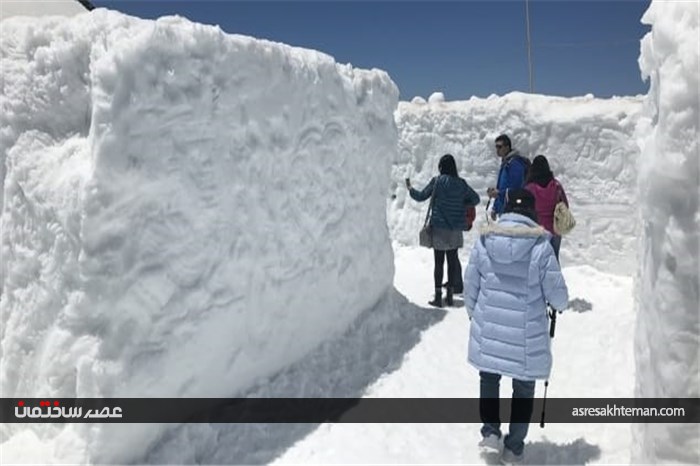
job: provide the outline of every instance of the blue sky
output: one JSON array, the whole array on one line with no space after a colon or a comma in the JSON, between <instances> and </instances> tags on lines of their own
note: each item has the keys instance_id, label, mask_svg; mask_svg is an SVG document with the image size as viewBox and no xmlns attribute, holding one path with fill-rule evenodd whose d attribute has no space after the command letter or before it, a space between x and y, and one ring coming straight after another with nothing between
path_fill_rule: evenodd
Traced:
<instances>
[{"instance_id":1,"label":"blue sky","mask_svg":"<svg viewBox=\"0 0 700 466\"><path fill-rule=\"evenodd\" d=\"M417 95L427 98L433 91L443 92L447 100L464 100L473 95L479 96L529 90L529 79L526 40L525 0L456 1L276 1L206 0L194 1L92 0L95 6L113 9L144 18L155 18L165 15L178 14L196 22L219 25L225 32L243 34L323 51L342 63L352 63L355 67L383 69L388 72L401 91L401 100L408 100ZM645 94L649 84L642 81L638 65L639 41L650 28L639 21L649 5L649 0L545 1L530 0L529 4L534 93L571 97L590 93L599 97Z\"/></svg>"}]
</instances>

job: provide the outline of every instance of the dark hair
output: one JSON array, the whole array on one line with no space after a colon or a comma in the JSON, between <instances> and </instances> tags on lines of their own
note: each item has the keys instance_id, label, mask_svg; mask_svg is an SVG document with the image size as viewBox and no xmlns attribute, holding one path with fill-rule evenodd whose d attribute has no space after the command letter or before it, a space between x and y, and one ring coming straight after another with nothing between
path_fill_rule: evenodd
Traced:
<instances>
[{"instance_id":1,"label":"dark hair","mask_svg":"<svg viewBox=\"0 0 700 466\"><path fill-rule=\"evenodd\" d=\"M453 176L458 176L455 159L451 154L446 154L441 157L439 162L438 167L440 174L448 175Z\"/></svg>"},{"instance_id":2,"label":"dark hair","mask_svg":"<svg viewBox=\"0 0 700 466\"><path fill-rule=\"evenodd\" d=\"M496 143L501 142L505 145L510 149L512 149L511 141L509 137L504 134L500 134L495 140Z\"/></svg>"},{"instance_id":3,"label":"dark hair","mask_svg":"<svg viewBox=\"0 0 700 466\"><path fill-rule=\"evenodd\" d=\"M547 158L543 155L537 155L533 160L527 175L526 184L532 182L536 183L543 187L547 185L554 177L549 165Z\"/></svg>"},{"instance_id":4,"label":"dark hair","mask_svg":"<svg viewBox=\"0 0 700 466\"><path fill-rule=\"evenodd\" d=\"M506 194L507 198L506 207L505 205L504 213L515 213L523 215L529 218L535 222L538 222L535 206L536 201L534 196L528 189L516 189L512 190L508 190Z\"/></svg>"}]
</instances>

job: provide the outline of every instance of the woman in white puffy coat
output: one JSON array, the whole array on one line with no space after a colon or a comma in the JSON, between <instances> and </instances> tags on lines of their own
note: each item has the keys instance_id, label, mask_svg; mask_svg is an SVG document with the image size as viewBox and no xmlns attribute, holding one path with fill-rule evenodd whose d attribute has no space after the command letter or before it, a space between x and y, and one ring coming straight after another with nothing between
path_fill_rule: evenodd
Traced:
<instances>
[{"instance_id":1,"label":"woman in white puffy coat","mask_svg":"<svg viewBox=\"0 0 700 466\"><path fill-rule=\"evenodd\" d=\"M498 405L500 377L505 376L513 378L513 398L518 400L518 422L513 422L514 417L512 412L508 435L503 438L503 461L517 463L522 457L529 423L522 421L531 417L536 379L548 379L552 364L547 309L547 302L556 310L564 310L568 304L568 292L560 267L550 243L551 234L537 224L534 197L528 190L509 190L505 212L496 223L485 227L473 248L465 274L465 305L471 321L468 357L469 363L479 370L481 379L480 387L482 430L481 446L487 449L500 449L501 435Z\"/></svg>"}]
</instances>

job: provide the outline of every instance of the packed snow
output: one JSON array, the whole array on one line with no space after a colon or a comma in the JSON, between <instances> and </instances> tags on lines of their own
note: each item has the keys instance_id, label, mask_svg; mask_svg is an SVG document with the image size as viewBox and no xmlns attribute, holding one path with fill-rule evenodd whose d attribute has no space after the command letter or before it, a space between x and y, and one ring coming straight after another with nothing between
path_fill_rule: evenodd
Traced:
<instances>
[{"instance_id":1,"label":"packed snow","mask_svg":"<svg viewBox=\"0 0 700 466\"><path fill-rule=\"evenodd\" d=\"M554 361L547 397L632 397L634 388L634 365L633 342L628 332L634 321L633 278L608 274L586 266L565 268L564 274L572 296L584 305L574 305L558 319L552 347ZM482 455L476 446L481 437L478 424L328 424L320 427L285 451L273 464L499 464L495 454ZM367 389L365 396L390 398L399 397L479 397L479 374L466 360L469 320L463 308L448 308L444 310L420 310L440 320L422 335L421 343L405 355L400 370L383 376ZM536 412L526 440L525 464L630 464L631 429L629 424L546 424L544 430L537 424L541 412ZM432 293L419 275L430 276L433 261L431 251L402 248L396 254L396 285L398 290L419 306L425 306ZM501 396L511 395L510 380L506 378L501 383ZM542 397L544 388L541 382L536 385L536 397ZM596 358L602 347L606 348L605 358ZM231 450L227 445L219 445L220 450ZM243 456L241 463L247 463L248 457ZM217 462L209 456L206 462Z\"/></svg>"},{"instance_id":2,"label":"packed snow","mask_svg":"<svg viewBox=\"0 0 700 466\"><path fill-rule=\"evenodd\" d=\"M393 255L386 222L385 191L398 139L393 117L399 91L385 72L356 70L321 53L224 33L220 29L173 17L148 22L103 10L70 19L7 19L3 24L2 47L3 72L2 161L4 166L2 227L3 287L0 314L2 321L2 392L5 397L221 397L240 395L257 381L291 364L325 340L343 332L360 313L376 305L393 287ZM41 441L56 439L72 431L83 445L69 461L126 462L137 460L160 434L151 424L132 426L41 426ZM5 440L24 428L17 424L2 427Z\"/></svg>"},{"instance_id":3,"label":"packed snow","mask_svg":"<svg viewBox=\"0 0 700 466\"><path fill-rule=\"evenodd\" d=\"M436 172L439 158L446 152L456 157L459 173L482 197L482 206L478 210L477 221L485 221L486 189L495 184L499 163L494 147L494 140L500 133L508 134L515 149L532 159L540 153L547 157L556 178L564 185L578 227L564 239L561 255L564 265L590 265L602 271L627 274L636 267L637 228L636 183L639 152L634 133L642 108L642 96L599 99L592 97L565 98L517 93L513 93L500 97L495 95L485 99L473 97L468 101L421 104L400 102L396 116L399 135L398 158L392 166L391 190L395 196L389 207L389 225L393 239L403 245L416 245L427 206L412 201L404 188L404 178L410 177L414 186L423 187ZM464 237L468 249L478 234L477 228Z\"/></svg>"},{"instance_id":4,"label":"packed snow","mask_svg":"<svg viewBox=\"0 0 700 466\"><path fill-rule=\"evenodd\" d=\"M637 376L636 397L700 397L700 264L698 259L700 250L700 76L700 2L653 2L643 18L643 22L652 26L652 30L643 38L639 61L643 76L652 80L638 134L641 151L638 195L642 225L639 250L640 265L637 277L638 314L635 346ZM700 463L700 424L641 424L636 426L633 461L643 463L668 463L673 462Z\"/></svg>"},{"instance_id":5,"label":"packed snow","mask_svg":"<svg viewBox=\"0 0 700 466\"><path fill-rule=\"evenodd\" d=\"M2 397L233 397L478 397L478 373L465 362L469 323L463 307L439 310L426 306L432 292L432 252L414 245L427 205L409 200L402 179L421 187L437 172L437 159L447 151L456 157L461 174L483 196L478 218L484 218L485 189L494 183L498 164L492 140L505 131L524 155L546 154L567 191L578 226L562 244L562 263L573 301L558 322L549 397L698 396L698 74L698 4L653 2L645 18L653 30L643 41L640 68L652 81L650 95L599 99L590 95L572 99L518 93L449 103L441 93L397 104L398 91L386 72L352 69L319 52L233 35L174 16L147 22L102 9L73 18L13 18L2 22L2 113L0 117L1 241L0 352ZM144 424L5 424L0 425L1 463L145 463L156 464L443 463L492 464L496 459L477 452L478 425ZM700 434L696 425L550 424L543 430L533 423L526 444L527 464L698 462ZM460 253L464 266L475 232L470 232Z\"/></svg>"},{"instance_id":6,"label":"packed snow","mask_svg":"<svg viewBox=\"0 0 700 466\"><path fill-rule=\"evenodd\" d=\"M0 6L0 21L6 18L17 16L45 16L49 15L72 16L83 13L88 10L77 0L3 0Z\"/></svg>"}]
</instances>

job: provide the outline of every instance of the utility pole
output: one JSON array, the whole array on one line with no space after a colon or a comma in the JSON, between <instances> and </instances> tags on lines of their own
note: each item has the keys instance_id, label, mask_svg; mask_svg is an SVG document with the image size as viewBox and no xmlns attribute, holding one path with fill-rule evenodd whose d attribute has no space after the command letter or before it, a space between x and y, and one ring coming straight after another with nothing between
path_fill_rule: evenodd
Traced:
<instances>
[{"instance_id":1,"label":"utility pole","mask_svg":"<svg viewBox=\"0 0 700 466\"><path fill-rule=\"evenodd\" d=\"M533 84L533 72L532 68L531 45L530 23L529 8L529 0L525 0L526 18L527 44L528 63L529 77L529 92L533 93L534 89Z\"/></svg>"}]
</instances>

